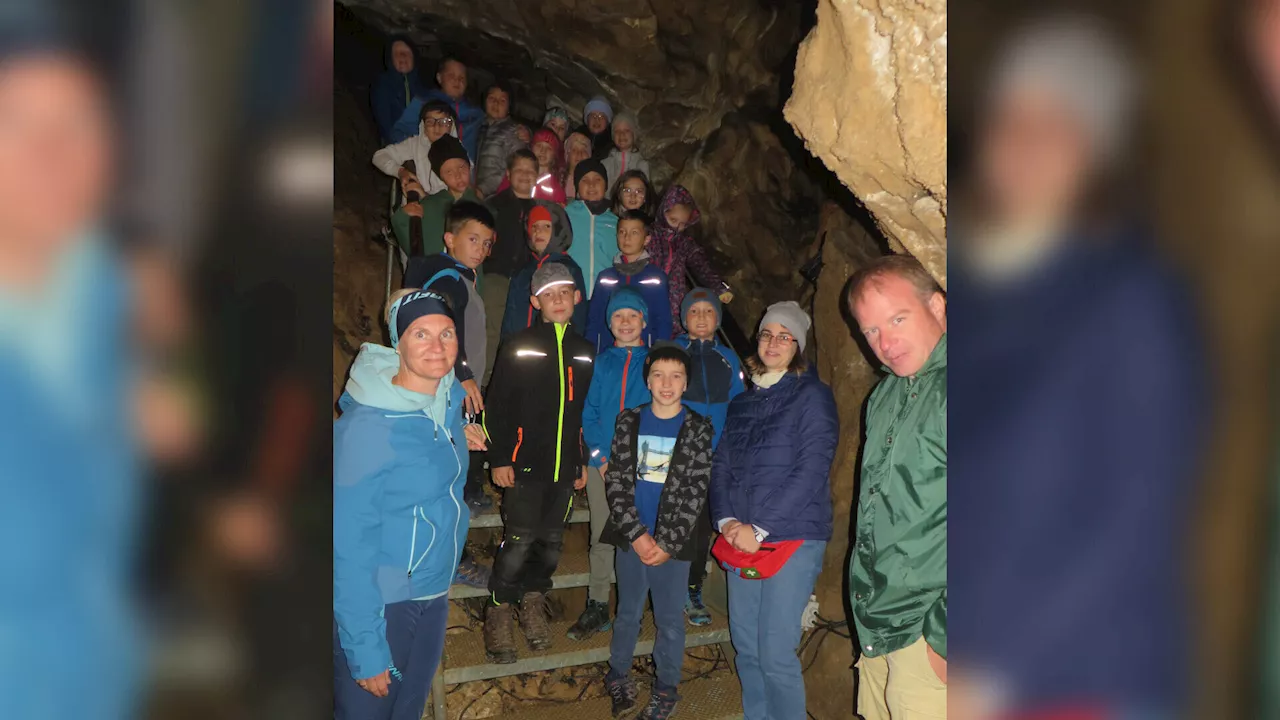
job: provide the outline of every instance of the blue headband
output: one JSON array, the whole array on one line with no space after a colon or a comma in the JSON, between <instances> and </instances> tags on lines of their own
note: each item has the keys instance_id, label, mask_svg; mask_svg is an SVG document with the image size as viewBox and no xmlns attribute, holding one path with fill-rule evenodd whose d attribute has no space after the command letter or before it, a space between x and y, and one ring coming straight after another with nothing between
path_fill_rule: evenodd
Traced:
<instances>
[{"instance_id":1,"label":"blue headband","mask_svg":"<svg viewBox=\"0 0 1280 720\"><path fill-rule=\"evenodd\" d=\"M399 339L414 321L426 315L443 315L453 320L453 313L445 297L434 292L425 290L419 290L402 296L390 309L388 325L391 330L391 344L393 348L398 346Z\"/></svg>"}]
</instances>

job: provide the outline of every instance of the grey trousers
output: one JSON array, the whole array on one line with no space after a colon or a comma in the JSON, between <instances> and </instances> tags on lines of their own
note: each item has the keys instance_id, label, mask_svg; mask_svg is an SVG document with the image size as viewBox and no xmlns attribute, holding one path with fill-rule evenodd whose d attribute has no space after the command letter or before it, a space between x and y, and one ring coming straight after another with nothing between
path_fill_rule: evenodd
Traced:
<instances>
[{"instance_id":1,"label":"grey trousers","mask_svg":"<svg viewBox=\"0 0 1280 720\"><path fill-rule=\"evenodd\" d=\"M600 542L600 536L609 516L609 508L606 496L603 477L597 467L591 465L588 469L587 486L591 540L589 555L590 574L589 599L608 604L610 597L611 584L614 580L614 559L615 550L612 545Z\"/></svg>"}]
</instances>

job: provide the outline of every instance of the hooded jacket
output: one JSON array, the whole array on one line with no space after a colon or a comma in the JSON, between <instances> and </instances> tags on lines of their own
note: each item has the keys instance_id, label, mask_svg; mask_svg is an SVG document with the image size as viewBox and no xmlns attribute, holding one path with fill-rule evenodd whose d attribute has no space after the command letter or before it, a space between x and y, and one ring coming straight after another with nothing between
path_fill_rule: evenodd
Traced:
<instances>
[{"instance_id":1,"label":"hooded jacket","mask_svg":"<svg viewBox=\"0 0 1280 720\"><path fill-rule=\"evenodd\" d=\"M551 213L553 226L552 237L543 253L539 256L528 249L527 239L523 266L511 279L500 334L502 341L524 329L542 324L540 313L532 305L531 299L533 274L545 262L558 262L568 267L578 289L582 293L583 301L575 307L570 325L578 335L584 334L587 323L587 293L581 269L567 253L573 239L563 207L538 199L537 204L543 206Z\"/></svg>"},{"instance_id":2,"label":"hooded jacket","mask_svg":"<svg viewBox=\"0 0 1280 720\"><path fill-rule=\"evenodd\" d=\"M408 121L408 128L417 127L417 114L409 118L406 111L410 109L420 113L422 105L431 100L440 100L454 108L456 116L455 126L457 134L474 166L478 157L478 143L481 125L486 117L484 109L469 102L466 98L456 99L449 96L439 88L428 90L422 98L411 103L397 125L397 130Z\"/></svg>"},{"instance_id":3,"label":"hooded jacket","mask_svg":"<svg viewBox=\"0 0 1280 720\"><path fill-rule=\"evenodd\" d=\"M646 326L642 334L642 340L647 344L660 340L671 340L672 327L669 315L661 310L668 307L668 279L661 269L651 263L647 252L643 252L635 261L625 262L620 254L616 256L614 266L599 272L590 300L585 337L598 352L615 343L610 329L607 308L615 290L621 287L632 287L640 293L648 308L659 308L658 312L649 312Z\"/></svg>"},{"instance_id":4,"label":"hooded jacket","mask_svg":"<svg viewBox=\"0 0 1280 720\"><path fill-rule=\"evenodd\" d=\"M392 666L382 609L390 603L439 597L448 592L469 528L470 516L461 499L470 459L463 431L463 391L451 373L442 379L434 397L416 393L391 383L400 363L392 349L366 342L355 360L339 405L343 414L334 423L333 470L333 601L340 642L354 678L372 677Z\"/></svg>"},{"instance_id":5,"label":"hooded jacket","mask_svg":"<svg viewBox=\"0 0 1280 720\"><path fill-rule=\"evenodd\" d=\"M480 145L478 158L476 162L476 185L486 197L497 193L503 181L507 168L507 162L512 153L524 146L517 133L518 124L509 117L489 123L483 133L483 141Z\"/></svg>"},{"instance_id":6,"label":"hooded jacket","mask_svg":"<svg viewBox=\"0 0 1280 720\"><path fill-rule=\"evenodd\" d=\"M396 177L406 161L413 161L415 174L423 185L428 196L447 189L446 185L432 170L428 155L432 143L426 136L425 127L420 120L417 134L396 143L382 147L375 153L372 160L374 165L385 174ZM457 137L456 128L451 127L448 134Z\"/></svg>"},{"instance_id":7,"label":"hooded jacket","mask_svg":"<svg viewBox=\"0 0 1280 720\"><path fill-rule=\"evenodd\" d=\"M647 346L621 347L615 345L605 349L596 356L595 369L583 412L583 434L589 455L588 465L597 467L610 460L610 452L617 416L623 410L637 407L650 401L651 395L644 379L643 366L648 353Z\"/></svg>"},{"instance_id":8,"label":"hooded jacket","mask_svg":"<svg viewBox=\"0 0 1280 720\"><path fill-rule=\"evenodd\" d=\"M719 444L730 402L745 390L741 361L733 349L723 344L714 336L709 340L695 340L683 333L674 340L690 354L690 368L688 385L683 397L684 404L710 419L713 425L714 433L712 444L713 449Z\"/></svg>"},{"instance_id":9,"label":"hooded jacket","mask_svg":"<svg viewBox=\"0 0 1280 720\"><path fill-rule=\"evenodd\" d=\"M422 239L423 255L428 256L445 251L443 236L445 231L448 214L455 202L464 201L482 203L473 186L468 186L456 201L448 189L430 195L419 201L423 209L422 226ZM392 215L391 222L392 228L402 250L408 255L410 250L410 217L402 207ZM477 271L477 278L482 274Z\"/></svg>"},{"instance_id":10,"label":"hooded jacket","mask_svg":"<svg viewBox=\"0 0 1280 720\"><path fill-rule=\"evenodd\" d=\"M691 273L698 285L712 289L718 294L725 292L729 289L718 272L712 267L703 249L693 239L687 232L700 221L700 212L691 194L682 185L672 185L663 196L654 223L648 248L653 262L667 273L671 290L670 303L673 327L682 331L681 304L690 287L687 276ZM665 218L665 213L676 204L684 204L692 209L687 227L678 232L669 226Z\"/></svg>"},{"instance_id":11,"label":"hooded jacket","mask_svg":"<svg viewBox=\"0 0 1280 720\"><path fill-rule=\"evenodd\" d=\"M582 438L582 411L592 378L594 354L589 345L566 325L542 323L516 333L501 345L485 400L485 425L489 438L488 460L493 468L514 467L516 482L575 482L588 458Z\"/></svg>"},{"instance_id":12,"label":"hooded jacket","mask_svg":"<svg viewBox=\"0 0 1280 720\"><path fill-rule=\"evenodd\" d=\"M593 214L585 202L579 199L568 204L565 210L572 226L573 240L569 253L582 270L585 276L593 282L600 272L612 265L612 260L617 253L617 216L606 207L600 214ZM583 299L588 299L595 286L589 286L587 296Z\"/></svg>"},{"instance_id":13,"label":"hooded jacket","mask_svg":"<svg viewBox=\"0 0 1280 720\"><path fill-rule=\"evenodd\" d=\"M833 531L829 476L838 438L839 423L832 390L809 369L801 376L788 372L770 388L755 387L730 401L723 432L715 453L710 492L711 520L717 525L731 517L766 531L770 541L795 539L828 541Z\"/></svg>"},{"instance_id":14,"label":"hooded jacket","mask_svg":"<svg viewBox=\"0 0 1280 720\"><path fill-rule=\"evenodd\" d=\"M383 145L398 143L413 135L411 130L396 132L396 125L407 108L414 100L428 91L419 74L419 59L413 44L406 36L395 36L388 44L384 56L386 67L373 84L371 90L371 106ZM414 52L414 68L408 73L402 74L395 69L392 60L392 48L397 41L405 42Z\"/></svg>"},{"instance_id":15,"label":"hooded jacket","mask_svg":"<svg viewBox=\"0 0 1280 720\"><path fill-rule=\"evenodd\" d=\"M403 287L433 289L448 298L452 306L459 343L459 349L455 367L455 374L460 382L484 377L487 339L484 331L487 311L476 288L476 272L446 253L438 253L434 255L410 258L404 272Z\"/></svg>"}]
</instances>

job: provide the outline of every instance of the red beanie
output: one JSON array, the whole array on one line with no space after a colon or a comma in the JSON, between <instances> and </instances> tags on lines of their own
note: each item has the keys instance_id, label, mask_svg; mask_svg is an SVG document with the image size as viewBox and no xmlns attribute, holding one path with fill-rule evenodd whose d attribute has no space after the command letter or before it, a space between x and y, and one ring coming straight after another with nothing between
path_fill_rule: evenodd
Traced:
<instances>
[{"instance_id":1,"label":"red beanie","mask_svg":"<svg viewBox=\"0 0 1280 720\"><path fill-rule=\"evenodd\" d=\"M539 221L544 221L554 223L551 213L547 208L541 205L535 205L529 214L527 222L527 234L532 237L534 224Z\"/></svg>"}]
</instances>

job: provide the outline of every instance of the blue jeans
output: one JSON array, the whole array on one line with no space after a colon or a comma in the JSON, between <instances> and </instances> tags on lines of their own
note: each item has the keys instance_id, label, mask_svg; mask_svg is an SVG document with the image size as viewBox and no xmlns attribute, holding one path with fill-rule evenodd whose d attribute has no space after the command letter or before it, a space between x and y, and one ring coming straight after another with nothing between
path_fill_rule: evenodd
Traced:
<instances>
[{"instance_id":1,"label":"blue jeans","mask_svg":"<svg viewBox=\"0 0 1280 720\"><path fill-rule=\"evenodd\" d=\"M780 570L770 578L758 580L743 579L734 573L727 573L730 633L737 654L736 665L741 687L745 720L806 720L805 691L800 662L796 652L801 636L801 616L812 592L821 567L826 542L806 540Z\"/></svg>"},{"instance_id":2,"label":"blue jeans","mask_svg":"<svg viewBox=\"0 0 1280 720\"><path fill-rule=\"evenodd\" d=\"M334 720L421 720L429 690L443 651L448 610L447 596L430 600L397 602L385 606L386 631L393 663L402 677L392 675L388 697L379 698L360 687L352 676L345 654L340 645L336 620L334 624Z\"/></svg>"},{"instance_id":3,"label":"blue jeans","mask_svg":"<svg viewBox=\"0 0 1280 720\"><path fill-rule=\"evenodd\" d=\"M690 562L671 559L660 565L652 567L644 564L632 548L616 551L617 610L610 647L610 677L620 678L629 675L647 597L652 593L654 617L657 633L653 655L659 684L674 689L681 679L685 638L685 622L684 611Z\"/></svg>"}]
</instances>

